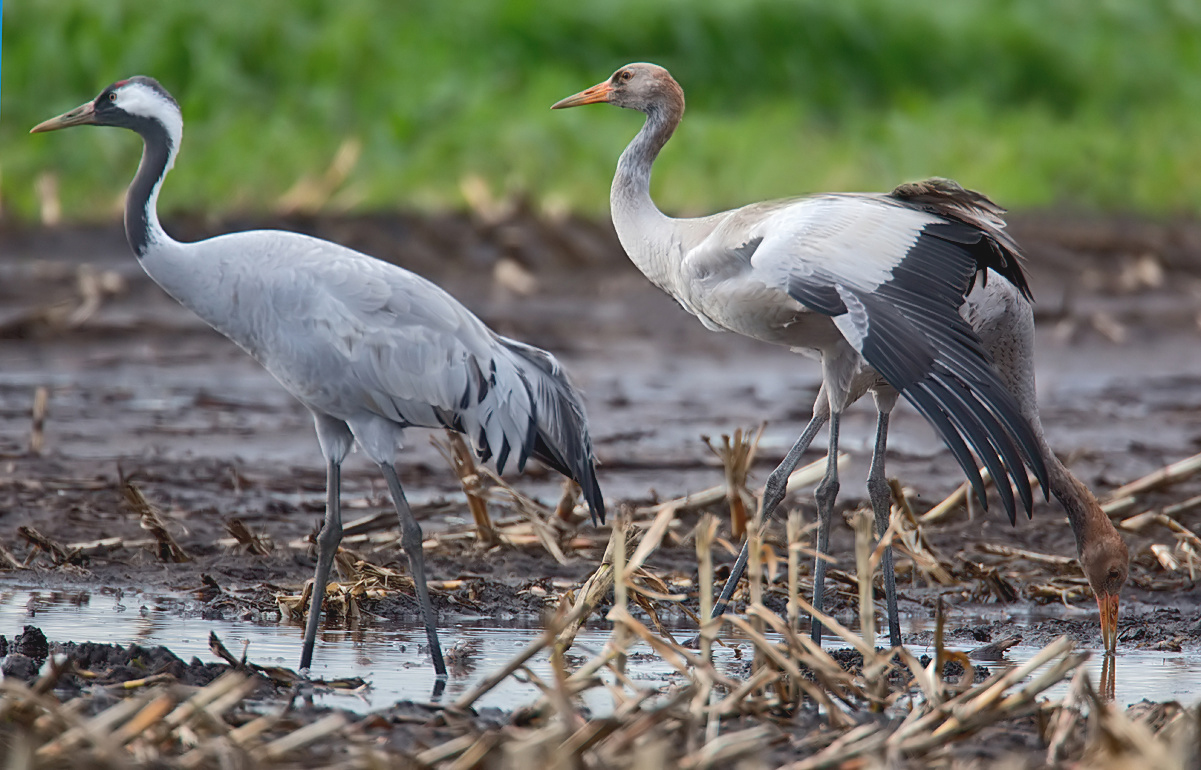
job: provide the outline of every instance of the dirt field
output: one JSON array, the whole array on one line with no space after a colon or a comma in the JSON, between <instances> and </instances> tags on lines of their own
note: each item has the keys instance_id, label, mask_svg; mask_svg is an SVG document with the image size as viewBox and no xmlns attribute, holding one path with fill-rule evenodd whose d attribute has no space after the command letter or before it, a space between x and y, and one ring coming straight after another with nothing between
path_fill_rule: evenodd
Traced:
<instances>
[{"instance_id":1,"label":"dirt field","mask_svg":"<svg viewBox=\"0 0 1201 770\"><path fill-rule=\"evenodd\" d=\"M141 272L117 228L21 229L0 229L0 539L8 555L0 585L51 588L85 586L203 597L215 616L271 620L277 613L276 595L311 578L312 559L303 542L321 520L324 474L309 416L257 364L170 299ZM555 351L585 392L609 507L642 506L723 484L721 464L701 439L768 422L749 484L756 491L808 418L820 374L814 362L741 338L709 332L646 282L625 259L607 226L519 217L498 224L451 216L300 220L271 223L339 241L415 270L440 283L499 331ZM1066 219L1048 214L1016 218L1013 231L1027 249L1039 324L1037 372L1042 417L1052 444L1103 500L1114 488L1201 451L1201 225ZM949 638L970 642L1023 634L1027 644L1043 644L1064 633L1095 647L1098 634L1093 602L1075 568L996 551L997 545L1053 556L1075 557L1074 541L1058 505L1039 501L1034 518L1011 527L1000 512L957 513L922 532L956 581L935 587L901 558L901 611L908 619L929 620L940 597L947 603ZM442 614L536 615L561 588L592 574L608 536L580 523L581 544L558 563L539 545L484 550L455 535L471 523L459 482L425 432L414 431L399 458L400 477L427 534L427 560L433 581L453 581L434 594ZM1160 523L1125 532L1133 559L1120 622L1121 649L1199 651L1201 594L1194 580L1200 546ZM893 421L888 471L907 488L920 515L963 481L956 464L916 413L902 406ZM345 520L383 513L358 534L389 532L393 521L383 482L361 456L352 456L344 469ZM843 421L843 449L851 454L839 501L848 512L861 503L874 417L870 404L859 404ZM696 583L695 511L687 511L647 567L665 579ZM1201 531L1200 475L1142 495L1114 519L1188 502L1171 516L1190 533ZM193 560L164 567L121 490L127 479L162 513L168 529ZM552 508L562 488L553 474L533 472L506 481ZM1019 616L1037 605L1053 608L1038 621L971 623L964 618L1005 601ZM262 557L221 541L234 518L275 545ZM182 239L263 223L179 221L166 226ZM62 565L19 530L24 526L65 547L91 544ZM401 594L372 602L372 613L411 620L416 605ZM854 587L839 587L832 613L848 625L857 618ZM836 521L833 550L851 558L854 532ZM396 552L375 547L371 561L399 566ZM31 419L40 387L47 397L40 428ZM789 501L812 517L811 496L800 492ZM1039 743L1018 731L1009 748ZM929 632L913 631L905 642L927 644ZM1053 618L1064 602L1082 609ZM715 506L727 534L725 505ZM733 558L719 549L719 565Z\"/></svg>"}]
</instances>

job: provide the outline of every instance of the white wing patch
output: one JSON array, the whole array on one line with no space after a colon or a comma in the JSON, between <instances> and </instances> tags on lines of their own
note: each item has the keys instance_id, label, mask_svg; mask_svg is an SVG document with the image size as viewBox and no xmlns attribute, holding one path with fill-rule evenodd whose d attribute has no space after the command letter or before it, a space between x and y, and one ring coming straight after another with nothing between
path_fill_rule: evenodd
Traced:
<instances>
[{"instance_id":1,"label":"white wing patch","mask_svg":"<svg viewBox=\"0 0 1201 770\"><path fill-rule=\"evenodd\" d=\"M869 332L869 320L865 306L855 294L837 286L835 288L838 293L848 312L833 319L835 324L839 330L856 351L862 351L864 342Z\"/></svg>"},{"instance_id":2,"label":"white wing patch","mask_svg":"<svg viewBox=\"0 0 1201 770\"><path fill-rule=\"evenodd\" d=\"M790 279L808 274L824 276L837 282L869 291L887 282L914 244L924 226L940 220L924 212L888 205L866 197L828 196L802 200L765 219L755 230L764 240L752 259L753 266L776 285L785 287Z\"/></svg>"}]
</instances>

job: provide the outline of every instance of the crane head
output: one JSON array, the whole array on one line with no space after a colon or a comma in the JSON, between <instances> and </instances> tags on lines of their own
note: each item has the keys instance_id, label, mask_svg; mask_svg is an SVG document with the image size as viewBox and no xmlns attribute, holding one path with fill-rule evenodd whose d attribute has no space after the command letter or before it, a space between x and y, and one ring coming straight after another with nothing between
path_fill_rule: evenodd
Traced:
<instances>
[{"instance_id":1,"label":"crane head","mask_svg":"<svg viewBox=\"0 0 1201 770\"><path fill-rule=\"evenodd\" d=\"M1106 654L1115 654L1117 638L1117 625L1120 592L1128 577L1128 549L1124 541L1114 532L1112 537L1103 537L1087 545L1080 555L1080 560L1089 583L1095 595L1099 610L1102 638Z\"/></svg>"},{"instance_id":2,"label":"crane head","mask_svg":"<svg viewBox=\"0 0 1201 770\"><path fill-rule=\"evenodd\" d=\"M117 81L105 89L94 99L76 108L41 123L31 129L31 133L48 132L79 125L99 125L124 127L140 131L148 120L162 125L176 142L182 129L182 120L179 106L167 91L153 78L137 76L124 80Z\"/></svg>"},{"instance_id":3,"label":"crane head","mask_svg":"<svg viewBox=\"0 0 1201 770\"><path fill-rule=\"evenodd\" d=\"M607 79L585 90L561 100L553 105L552 110L603 102L647 113L665 103L678 104L679 112L683 111L683 90L665 68L649 63L633 63L621 67Z\"/></svg>"}]
</instances>

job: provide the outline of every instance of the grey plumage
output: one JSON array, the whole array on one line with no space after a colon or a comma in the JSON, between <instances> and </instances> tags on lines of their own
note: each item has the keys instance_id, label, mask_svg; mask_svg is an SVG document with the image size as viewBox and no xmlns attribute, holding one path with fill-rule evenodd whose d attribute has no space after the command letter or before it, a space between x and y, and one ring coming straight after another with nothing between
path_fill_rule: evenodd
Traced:
<instances>
[{"instance_id":1,"label":"grey plumage","mask_svg":"<svg viewBox=\"0 0 1201 770\"><path fill-rule=\"evenodd\" d=\"M437 285L404 269L328 242L289 232L258 231L226 235L204 242L212 249L206 260L219 268L204 302L185 296L177 298L253 356L309 409L344 421L352 426L379 418L392 424L398 442L404 427L449 428L465 433L482 459L493 458L502 473L511 457L520 469L534 456L577 480L589 492L595 515L604 516L595 478L592 449L580 397L552 354L497 335Z\"/></svg>"},{"instance_id":2,"label":"grey plumage","mask_svg":"<svg viewBox=\"0 0 1201 770\"><path fill-rule=\"evenodd\" d=\"M168 293L250 354L311 411L327 470L327 512L317 540L318 560L301 658L302 670L311 664L323 594L341 536L340 467L355 441L380 466L395 504L436 671L446 675L424 572L421 532L406 501L392 462L406 427L449 428L467 434L480 457L494 459L501 472L512 458L520 469L533 456L579 482L594 520L604 521L604 504L595 475L595 459L580 396L550 353L497 335L441 288L409 271L332 243L290 232L260 231L234 233L194 243L178 243L160 227L156 207L158 192L182 141L182 117L176 101L154 79L139 77L114 83L92 101L32 129L38 133L83 124L120 126L138 132L144 140L144 154L126 200L126 234L145 271Z\"/></svg>"}]
</instances>

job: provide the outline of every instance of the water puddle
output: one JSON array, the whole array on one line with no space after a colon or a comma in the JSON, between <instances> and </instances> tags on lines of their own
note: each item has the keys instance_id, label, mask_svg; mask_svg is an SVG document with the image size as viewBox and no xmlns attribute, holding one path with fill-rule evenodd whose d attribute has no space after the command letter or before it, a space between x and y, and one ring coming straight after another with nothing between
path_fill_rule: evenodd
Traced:
<instances>
[{"instance_id":1,"label":"water puddle","mask_svg":"<svg viewBox=\"0 0 1201 770\"><path fill-rule=\"evenodd\" d=\"M1155 702L1175 701L1190 707L1201 699L1201 657L1196 654L1155 652L1139 650L1119 650L1116 660L1116 677L1115 702L1128 705L1144 700ZM997 662L977 662L991 672L1026 662L1042 649L1036 646L1018 645L1006 651L1005 660ZM1100 649L1094 649L1090 658L1084 665L1095 688L1100 688L1103 659ZM1056 699L1065 696L1070 680L1065 680L1046 691L1046 697Z\"/></svg>"},{"instance_id":2,"label":"water puddle","mask_svg":"<svg viewBox=\"0 0 1201 770\"><path fill-rule=\"evenodd\" d=\"M1116 668L1115 702L1128 705L1145 700L1156 702L1177 701L1186 706L1201 702L1201 651L1165 652L1133 649L1119 641ZM1021 634L1025 625L1064 617L1065 613L1078 613L1080 617L1096 618L1094 608L1033 607L1024 608L1008 606L994 611L979 611L956 617L955 626L967 626L1004 620L1014 622L1013 634ZM1006 650L1004 658L998 661L972 661L991 672L1026 663L1043 648L1039 645L1019 644ZM1100 647L1086 646L1091 655L1084 665L1095 688L1100 686L1104 654ZM932 621L915 620L902 624L905 633L934 630ZM1066 694L1070 680L1066 680L1045 691L1048 698L1060 698ZM933 649L914 645L909 648L915 653L933 654ZM949 645L953 649L970 652L971 646Z\"/></svg>"},{"instance_id":3,"label":"water puddle","mask_svg":"<svg viewBox=\"0 0 1201 770\"><path fill-rule=\"evenodd\" d=\"M235 655L247 645L249 659L261 665L296 666L302 630L290 624L211 620L188 614L189 600L130 593L119 599L108 593L9 589L0 592L0 633L10 637L27 625L38 625L50 640L166 646L184 660L218 661L208 648L209 632L216 632ZM316 699L320 704L362 712L384 708L399 700L429 701L435 682L421 627L367 622L354 630L328 630L319 635L313 674L323 678L359 676L371 684L364 692L321 694ZM445 648L470 645L471 651L462 664L447 663L452 672L441 701L452 702L513 658L541 632L537 624L491 623L475 618L458 622L448 620L440 631ZM1156 701L1176 700L1189 706L1201 699L1201 656L1197 652L1171 653L1124 650L1118 656L1116 698L1123 706L1145 699ZM626 673L635 683L661 688L679 676L645 645L632 646ZM512 708L533 703L542 692L535 682L509 677L477 702L476 707ZM609 629L602 624L581 632L570 654L589 656L603 648ZM729 647L714 647L714 658L719 668L736 667L751 649L747 643L728 638ZM1040 650L1038 646L1019 645L1009 650L1004 661L979 663L992 670L1024 662ZM596 715L612 709L612 699L600 687L585 694L584 701ZM527 664L535 676L548 680L553 675L544 651ZM1100 682L1102 659L1097 649L1086 664L1094 683ZM1051 698L1064 695L1066 682L1047 692ZM680 629L678 637L688 636L688 629ZM930 652L917 645L913 653Z\"/></svg>"},{"instance_id":4,"label":"water puddle","mask_svg":"<svg viewBox=\"0 0 1201 770\"><path fill-rule=\"evenodd\" d=\"M209 649L209 632L215 632L231 652L239 656L247 643L248 658L258 664L295 668L299 657L302 628L290 624L211 620L189 615L181 600L128 594L119 600L104 593L0 590L0 633L10 638L28 624L39 627L49 640L166 646L182 660L220 661ZM320 678L361 677L371 686L364 692L320 694L315 700L320 704L362 712L384 708L399 700L430 701L436 678L426 650L422 626L367 622L352 630L327 630L319 634L312 674ZM463 622L445 621L439 633L445 649L470 646L471 652L460 665L447 659L451 675L440 701L452 702L511 660L542 631L538 626L492 623L473 618ZM679 675L642 644L631 646L627 675L636 683L659 688ZM478 701L476 707L512 708L534 703L542 693L537 684L510 676ZM599 652L608 637L608 627L582 629L570 653L583 656ZM597 715L610 712L613 700L599 688L583 694L584 701ZM535 675L551 682L552 673L546 652L542 652L527 665ZM715 658L723 664L735 661L746 645L715 651Z\"/></svg>"}]
</instances>

